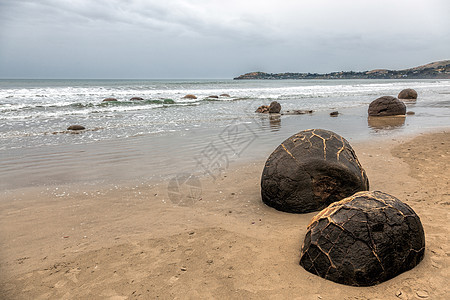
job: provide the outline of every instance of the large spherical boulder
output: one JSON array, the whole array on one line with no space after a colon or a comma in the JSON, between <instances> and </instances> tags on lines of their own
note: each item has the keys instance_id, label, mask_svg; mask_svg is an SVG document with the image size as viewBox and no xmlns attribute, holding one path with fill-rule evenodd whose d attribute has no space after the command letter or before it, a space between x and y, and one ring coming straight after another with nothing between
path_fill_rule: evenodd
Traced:
<instances>
[{"instance_id":1,"label":"large spherical boulder","mask_svg":"<svg viewBox=\"0 0 450 300\"><path fill-rule=\"evenodd\" d=\"M352 196L332 204L314 217L309 225L304 242L302 246L300 264L308 271L331 281L354 286L370 286L387 280L416 266L423 259L425 248L425 240L424 231L420 219L409 206L391 195L379 191L369 192L357 192Z\"/></svg>"},{"instance_id":2,"label":"large spherical boulder","mask_svg":"<svg viewBox=\"0 0 450 300\"><path fill-rule=\"evenodd\" d=\"M288 138L279 146L274 151L266 161L261 180L261 189L262 201L268 205L282 211L294 213L304 213L323 209L331 203L342 199L360 191L369 189L369 183L365 172L360 164L354 151L348 142L344 138L333 132L320 129L310 129L298 133Z\"/></svg>"},{"instance_id":3,"label":"large spherical boulder","mask_svg":"<svg viewBox=\"0 0 450 300\"><path fill-rule=\"evenodd\" d=\"M368 112L369 116L379 116L402 115L406 115L406 107L404 103L398 99L394 97L390 96L383 96L371 102L369 106Z\"/></svg>"},{"instance_id":4,"label":"large spherical boulder","mask_svg":"<svg viewBox=\"0 0 450 300\"><path fill-rule=\"evenodd\" d=\"M270 103L269 108L269 113L280 113L281 109L281 105L276 101L274 101Z\"/></svg>"},{"instance_id":5,"label":"large spherical boulder","mask_svg":"<svg viewBox=\"0 0 450 300\"><path fill-rule=\"evenodd\" d=\"M398 95L398 99L411 100L416 100L418 96L417 92L413 89L408 88L401 91Z\"/></svg>"}]
</instances>

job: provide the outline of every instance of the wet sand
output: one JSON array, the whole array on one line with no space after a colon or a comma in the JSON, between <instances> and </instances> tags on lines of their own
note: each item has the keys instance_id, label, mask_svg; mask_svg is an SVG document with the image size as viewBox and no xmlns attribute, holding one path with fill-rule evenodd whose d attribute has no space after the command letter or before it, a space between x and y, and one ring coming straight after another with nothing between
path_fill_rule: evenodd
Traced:
<instances>
[{"instance_id":1,"label":"wet sand","mask_svg":"<svg viewBox=\"0 0 450 300\"><path fill-rule=\"evenodd\" d=\"M420 217L425 230L426 240L425 258L417 267L386 282L372 287L350 287L330 282L309 273L298 264L300 249L309 221L316 213L297 215L279 212L261 203L259 183L264 159L231 166L214 180L210 177L201 178L201 186L195 183L168 191L168 182L155 183L87 185L80 183L68 185L23 188L2 192L0 207L0 236L3 243L0 254L1 280L0 299L132 299L136 298L187 299L210 298L287 299L448 299L450 295L448 284L449 272L448 208L450 204L449 187L449 151L450 131L442 129L434 133L420 134L413 138L409 136L391 136L382 141L351 143L369 177L371 190L379 190L392 194L412 207Z\"/></svg>"}]
</instances>

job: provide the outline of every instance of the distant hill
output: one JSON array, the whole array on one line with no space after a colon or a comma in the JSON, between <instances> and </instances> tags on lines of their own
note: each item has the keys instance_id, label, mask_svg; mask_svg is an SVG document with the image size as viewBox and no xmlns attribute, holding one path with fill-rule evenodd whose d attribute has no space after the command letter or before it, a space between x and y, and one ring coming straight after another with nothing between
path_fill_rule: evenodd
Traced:
<instances>
[{"instance_id":1,"label":"distant hill","mask_svg":"<svg viewBox=\"0 0 450 300\"><path fill-rule=\"evenodd\" d=\"M443 60L416 67L403 70L398 70L378 69L360 72L348 71L335 72L323 74L313 73L276 73L254 72L244 74L234 78L236 80L253 80L251 79L266 80L293 79L450 79L450 60Z\"/></svg>"}]
</instances>

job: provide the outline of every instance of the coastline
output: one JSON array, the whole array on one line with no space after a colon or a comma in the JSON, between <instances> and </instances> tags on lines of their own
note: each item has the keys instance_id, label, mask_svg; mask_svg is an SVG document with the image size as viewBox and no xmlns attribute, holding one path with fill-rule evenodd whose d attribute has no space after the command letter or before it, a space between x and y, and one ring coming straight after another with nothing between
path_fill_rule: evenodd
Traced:
<instances>
[{"instance_id":1,"label":"coastline","mask_svg":"<svg viewBox=\"0 0 450 300\"><path fill-rule=\"evenodd\" d=\"M324 280L307 272L298 265L299 252L308 223L315 213L295 215L278 212L261 203L259 188L260 177L265 160L258 159L232 165L214 180L209 177L200 177L200 192L196 189L192 199L174 203L169 194L167 181L126 185L105 184L100 186L71 184L64 186L22 188L4 192L0 205L3 246L0 265L2 270L1 291L6 298L64 298L79 297L125 299L135 296L169 298L224 298L237 297L254 298L351 299L355 297L395 298L406 299L417 297L443 300L450 292L445 282L449 264L447 251L449 230L443 224L447 223L449 167L449 127L428 132L381 136L374 140L350 142L369 177L371 190L380 190L392 194L412 207L420 217L425 229L427 247L424 260L414 269L376 286L365 288L348 287ZM192 191L192 187L178 192L182 196Z\"/></svg>"}]
</instances>

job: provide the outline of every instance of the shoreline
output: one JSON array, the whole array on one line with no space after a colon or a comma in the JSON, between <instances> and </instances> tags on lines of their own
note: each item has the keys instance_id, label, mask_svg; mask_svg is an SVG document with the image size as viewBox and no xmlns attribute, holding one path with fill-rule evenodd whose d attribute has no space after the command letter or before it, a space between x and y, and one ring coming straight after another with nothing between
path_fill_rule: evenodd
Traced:
<instances>
[{"instance_id":1,"label":"shoreline","mask_svg":"<svg viewBox=\"0 0 450 300\"><path fill-rule=\"evenodd\" d=\"M428 295L432 299L443 299L450 291L444 281L450 263L447 254L449 229L445 228L448 200L448 152L449 127L405 135L389 135L365 142L350 142L369 177L371 190L380 190L392 194L412 207L420 217L425 229L427 247L424 260L417 267L375 287L357 288L335 284L308 273L298 265L298 256L308 222L316 213L297 215L279 212L262 204L259 191L259 182L265 159L233 164L214 181L207 177L200 178L201 195L195 182L186 190L177 191L181 195L191 194L197 198L175 203L170 199L167 182L120 185L108 184L101 186L72 185L22 189L4 192L0 205L2 236L5 245L1 251L1 291L12 300L25 295L32 298L109 297L130 297L137 295L167 298L182 297L236 297L259 298L302 296L313 299L331 299L335 297L371 297L408 299L419 295Z\"/></svg>"},{"instance_id":2,"label":"shoreline","mask_svg":"<svg viewBox=\"0 0 450 300\"><path fill-rule=\"evenodd\" d=\"M3 160L0 166L0 193L33 186L86 185L97 185L129 183L156 182L170 179L180 173L190 173L197 175L203 172L215 173L203 167L201 157L213 154L224 154L223 168L264 159L286 138L302 130L313 128L319 128L333 131L346 138L351 144L394 137L399 137L448 128L449 124L445 114L435 115L414 104L407 103L408 110L413 109L417 114L403 117L368 118L365 106L340 110L338 118L330 117L328 112L323 111L305 115L284 115L275 120L266 115L251 114L249 119L231 119L229 125L215 128L202 127L197 129L160 135L144 134L140 136L77 144L75 140L67 144L0 150ZM240 148L235 147L241 141L245 141Z\"/></svg>"}]
</instances>

